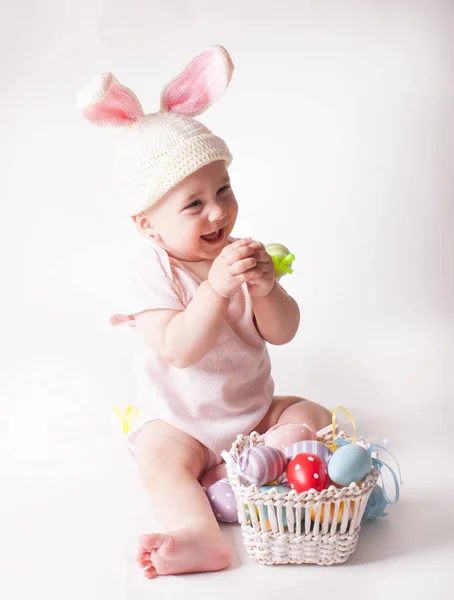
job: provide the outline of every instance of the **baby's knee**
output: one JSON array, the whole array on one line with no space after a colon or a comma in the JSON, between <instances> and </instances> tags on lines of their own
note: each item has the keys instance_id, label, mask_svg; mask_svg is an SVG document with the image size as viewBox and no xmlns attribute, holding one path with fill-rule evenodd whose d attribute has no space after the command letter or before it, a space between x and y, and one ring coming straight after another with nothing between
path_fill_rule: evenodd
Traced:
<instances>
[{"instance_id":1,"label":"baby's knee","mask_svg":"<svg viewBox=\"0 0 454 600\"><path fill-rule=\"evenodd\" d=\"M332 413L326 408L320 404L314 402L309 400L304 400L301 406L302 411L306 413L310 419L314 422L315 428L317 430L321 429L330 424L332 420Z\"/></svg>"},{"instance_id":2,"label":"baby's knee","mask_svg":"<svg viewBox=\"0 0 454 600\"><path fill-rule=\"evenodd\" d=\"M312 401L301 398L295 397L290 400L288 404L281 413L278 422L279 424L297 422L306 423L309 427L315 431L317 431L325 427L331 423L332 415L330 411L323 406Z\"/></svg>"},{"instance_id":3,"label":"baby's knee","mask_svg":"<svg viewBox=\"0 0 454 600\"><path fill-rule=\"evenodd\" d=\"M163 428L158 426L150 427L140 432L136 441L134 454L141 478L148 482L170 476L178 477L184 472L190 472L195 478L199 477L205 466L206 457L204 449L200 443L181 432L172 435L174 428Z\"/></svg>"}]
</instances>

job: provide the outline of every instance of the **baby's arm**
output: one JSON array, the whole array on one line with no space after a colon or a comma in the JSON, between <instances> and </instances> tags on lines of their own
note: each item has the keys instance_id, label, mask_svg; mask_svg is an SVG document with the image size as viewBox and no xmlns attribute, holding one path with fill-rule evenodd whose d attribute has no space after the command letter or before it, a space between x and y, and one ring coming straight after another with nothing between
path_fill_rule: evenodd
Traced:
<instances>
[{"instance_id":1,"label":"baby's arm","mask_svg":"<svg viewBox=\"0 0 454 600\"><path fill-rule=\"evenodd\" d=\"M144 335L146 344L160 356L175 366L182 368L195 364L214 346L226 316L231 296L238 290L242 283L257 276L258 272L255 268L256 261L252 256L255 251L250 239L237 241L227 246L213 262L208 279L198 287L191 301L184 311L178 311L163 309L145 311L135 316L137 329Z\"/></svg>"},{"instance_id":2,"label":"baby's arm","mask_svg":"<svg viewBox=\"0 0 454 600\"><path fill-rule=\"evenodd\" d=\"M299 308L295 300L275 281L271 292L266 296L251 296L252 302L257 328L262 337L268 342L275 345L281 345L290 341L295 335L298 329L300 320L300 313Z\"/></svg>"},{"instance_id":3,"label":"baby's arm","mask_svg":"<svg viewBox=\"0 0 454 600\"><path fill-rule=\"evenodd\" d=\"M279 284L275 278L275 269L273 261L263 245L257 241L257 251L255 255L257 260L258 276L246 284L251 296L257 329L263 338L271 344L280 345L287 343L294 337L298 329L300 318L299 308L296 302Z\"/></svg>"},{"instance_id":4,"label":"baby's arm","mask_svg":"<svg viewBox=\"0 0 454 600\"><path fill-rule=\"evenodd\" d=\"M135 316L137 329L143 334L146 344L154 350L159 356L176 366L182 368L196 363L213 347L229 306L229 298L225 298L216 293L208 281L204 281L197 289L190 303L184 311L164 310L148 310Z\"/></svg>"}]
</instances>

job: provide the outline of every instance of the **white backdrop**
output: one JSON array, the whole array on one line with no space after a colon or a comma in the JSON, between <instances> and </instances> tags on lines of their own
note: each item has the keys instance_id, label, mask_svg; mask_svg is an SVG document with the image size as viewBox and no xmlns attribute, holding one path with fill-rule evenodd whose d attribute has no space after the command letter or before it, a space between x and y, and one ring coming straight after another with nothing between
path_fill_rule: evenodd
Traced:
<instances>
[{"instance_id":1,"label":"white backdrop","mask_svg":"<svg viewBox=\"0 0 454 600\"><path fill-rule=\"evenodd\" d=\"M304 395L331 408L342 403L354 414L361 429L387 436L407 471L407 490L419 490L425 483L421 464L431 470L434 485L454 487L446 472L451 443L441 441L437 464L408 450L411 444L427 447L447 433L454 415L454 167L454 3L450 1L298 1L132 0L17 2L5 0L0 9L1 138L0 149L0 248L6 281L0 300L3 319L0 341L0 469L7 490L5 513L13 511L4 547L13 574L20 574L24 535L41 524L76 515L100 542L98 509L113 501L106 531L134 506L135 496L124 488L136 482L111 405L133 402L132 352L138 340L131 333L112 330L107 319L115 304L110 283L126 246L135 243L135 231L118 206L109 173L116 130L98 129L84 121L76 109L76 92L96 74L109 70L137 94L146 112L158 111L160 90L196 52L213 43L227 47L236 67L229 91L200 119L226 140L235 156L230 172L240 208L235 234L284 243L296 254L295 273L282 282L300 303L303 320L298 336L287 346L271 349L277 392ZM56 532L41 560L59 562L61 541ZM104 581L93 566L91 589L106 593L110 571L106 564ZM32 577L44 583L44 569L36 567ZM31 502L30 489L41 496L42 506ZM119 586L117 598L129 597L130 589ZM73 560L87 560L87 548L83 547ZM132 535L127 523L123 527L126 540ZM86 504L76 501L83 488ZM416 521L427 506L414 511ZM130 557L115 557L129 566ZM112 533L112 549L119 542Z\"/></svg>"}]
</instances>

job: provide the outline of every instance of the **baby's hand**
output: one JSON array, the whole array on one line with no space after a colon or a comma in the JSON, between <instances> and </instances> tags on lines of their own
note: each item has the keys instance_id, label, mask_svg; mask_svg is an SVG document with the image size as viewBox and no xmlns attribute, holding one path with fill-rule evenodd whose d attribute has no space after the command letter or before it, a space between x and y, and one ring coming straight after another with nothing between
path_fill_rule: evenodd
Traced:
<instances>
[{"instance_id":1,"label":"baby's hand","mask_svg":"<svg viewBox=\"0 0 454 600\"><path fill-rule=\"evenodd\" d=\"M254 255L256 259L256 269L259 273L247 281L248 290L251 296L258 296L263 297L269 295L273 288L275 279L275 267L271 256L266 251L264 245L258 242L255 242L256 251Z\"/></svg>"},{"instance_id":2,"label":"baby's hand","mask_svg":"<svg viewBox=\"0 0 454 600\"><path fill-rule=\"evenodd\" d=\"M208 280L213 289L220 295L227 298L231 298L239 289L243 283L261 276L262 272L256 266L257 260L254 256L258 248L257 242L253 242L250 238L245 238L234 242L226 246L219 255L213 262L208 276Z\"/></svg>"}]
</instances>

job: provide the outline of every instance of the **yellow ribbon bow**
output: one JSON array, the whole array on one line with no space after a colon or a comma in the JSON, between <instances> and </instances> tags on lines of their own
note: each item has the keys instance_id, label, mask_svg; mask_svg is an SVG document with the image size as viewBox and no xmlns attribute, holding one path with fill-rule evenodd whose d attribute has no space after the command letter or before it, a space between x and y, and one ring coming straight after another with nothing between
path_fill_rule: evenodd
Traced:
<instances>
[{"instance_id":1,"label":"yellow ribbon bow","mask_svg":"<svg viewBox=\"0 0 454 600\"><path fill-rule=\"evenodd\" d=\"M356 443L357 435L356 426L352 416L347 409L341 406L337 406L332 413L332 442L327 443L328 447L334 452L340 446L336 443L335 443L337 422L336 415L338 410L342 410L345 413L352 424L354 430L354 434L352 442L353 444Z\"/></svg>"},{"instance_id":2,"label":"yellow ribbon bow","mask_svg":"<svg viewBox=\"0 0 454 600\"><path fill-rule=\"evenodd\" d=\"M118 406L113 406L114 410L121 421L124 433L127 434L132 427L134 423L138 418L139 414L139 409L135 406L127 406L123 412Z\"/></svg>"}]
</instances>

